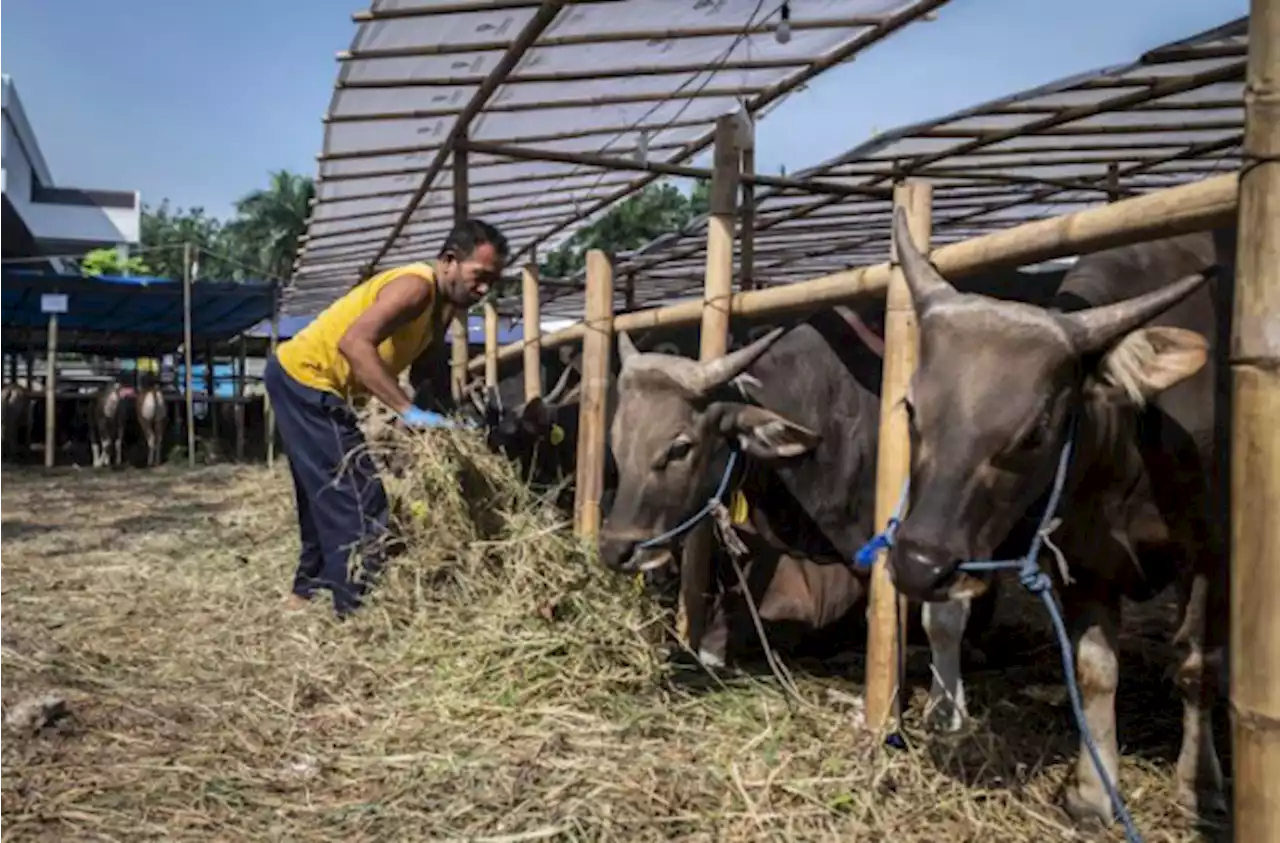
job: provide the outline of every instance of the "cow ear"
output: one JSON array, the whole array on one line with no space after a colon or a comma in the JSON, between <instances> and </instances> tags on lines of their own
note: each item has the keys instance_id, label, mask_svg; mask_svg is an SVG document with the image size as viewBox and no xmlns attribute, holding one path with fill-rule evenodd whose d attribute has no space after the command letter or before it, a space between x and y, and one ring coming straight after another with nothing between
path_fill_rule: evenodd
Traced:
<instances>
[{"instance_id":1,"label":"cow ear","mask_svg":"<svg viewBox=\"0 0 1280 843\"><path fill-rule=\"evenodd\" d=\"M546 431L550 426L550 414L547 406L541 397L535 397L526 402L521 411L521 423L529 433L536 434Z\"/></svg>"},{"instance_id":2,"label":"cow ear","mask_svg":"<svg viewBox=\"0 0 1280 843\"><path fill-rule=\"evenodd\" d=\"M820 435L769 410L758 406L730 404L721 417L720 428L725 435L736 435L740 445L749 455L766 460L780 459L798 456L808 452L815 448L821 440Z\"/></svg>"},{"instance_id":3,"label":"cow ear","mask_svg":"<svg viewBox=\"0 0 1280 843\"><path fill-rule=\"evenodd\" d=\"M1208 352L1207 341L1199 333L1175 327L1159 326L1132 331L1104 355L1099 365L1099 376L1104 383L1135 405L1142 405L1163 391L1192 376L1204 366Z\"/></svg>"}]
</instances>

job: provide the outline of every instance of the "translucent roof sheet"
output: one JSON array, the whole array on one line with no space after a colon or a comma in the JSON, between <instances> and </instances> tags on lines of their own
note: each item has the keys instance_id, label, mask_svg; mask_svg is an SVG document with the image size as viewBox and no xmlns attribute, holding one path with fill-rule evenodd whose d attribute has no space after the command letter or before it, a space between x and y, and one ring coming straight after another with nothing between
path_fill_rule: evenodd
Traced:
<instances>
[{"instance_id":1,"label":"translucent roof sheet","mask_svg":"<svg viewBox=\"0 0 1280 843\"><path fill-rule=\"evenodd\" d=\"M1078 75L934 120L882 134L832 160L791 177L886 187L906 175L928 178L934 185L933 242L939 246L1035 219L1071 213L1109 200L1173 186L1238 168L1244 120L1243 94L1248 18L1242 18L1199 35L1151 50L1133 63ZM868 197L824 197L757 188L753 278L757 287L789 283L888 258L891 203ZM705 217L628 255L616 256L617 308L626 307L629 283L633 308L653 306L700 292L704 280L706 221ZM548 316L580 316L582 308L581 277L551 289L541 311ZM735 251L735 277L742 278L740 236ZM517 299L502 306L520 308Z\"/></svg>"},{"instance_id":2,"label":"translucent roof sheet","mask_svg":"<svg viewBox=\"0 0 1280 843\"><path fill-rule=\"evenodd\" d=\"M650 161L683 163L711 145L715 119L743 108L757 119L793 89L944 4L947 0L789 0L791 37L783 44L776 36L783 0L584 0L540 3L533 0L375 0L372 9L354 16L359 26L348 52L341 54L336 89L326 116L316 198L284 305L286 312L314 312L351 285L365 268L380 269L439 243L452 221L453 152L470 141L628 158L646 142ZM608 171L582 165L507 158L475 151L468 153L469 213L500 224L511 241L513 264L528 257L535 245L552 247L578 223L657 178L656 174Z\"/></svg>"}]
</instances>

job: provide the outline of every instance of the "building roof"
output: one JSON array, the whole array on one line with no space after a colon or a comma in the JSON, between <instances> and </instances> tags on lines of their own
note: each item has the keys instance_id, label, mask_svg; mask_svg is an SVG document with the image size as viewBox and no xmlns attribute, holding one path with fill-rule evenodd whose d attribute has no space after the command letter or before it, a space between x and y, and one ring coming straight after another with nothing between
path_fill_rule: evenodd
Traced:
<instances>
[{"instance_id":1,"label":"building roof","mask_svg":"<svg viewBox=\"0 0 1280 843\"><path fill-rule=\"evenodd\" d=\"M350 50L340 56L341 66L325 126L315 203L285 305L287 312L315 311L367 271L410 258L441 241L453 221L452 168L468 145L469 212L498 224L511 240L513 263L571 233L571 228L656 179L657 172L623 173L578 164L499 154L494 146L632 157L644 146L650 161L680 164L710 146L716 118L739 111L757 119L802 84L943 5L947 0L810 0L792 7L778 0L723 0L682 4L656 4L651 0L408 2L375 0L372 10L355 15L358 26ZM788 11L790 40L776 38L784 6Z\"/></svg>"},{"instance_id":2,"label":"building roof","mask_svg":"<svg viewBox=\"0 0 1280 843\"><path fill-rule=\"evenodd\" d=\"M1120 197L1149 192L1239 168L1244 119L1243 86L1248 40L1248 17L1148 51L1133 62L1076 75L935 119L886 132L794 177L863 186L888 185L906 176L927 178L934 186L932 243L941 246L1035 219L1062 215ZM760 286L790 283L885 260L889 250L891 203L884 198L839 196L814 197L781 190L757 190L753 280ZM616 257L615 286L620 309L628 276L634 280L636 307L655 306L702 290L707 220L704 216L632 253ZM574 284L548 288L543 314L574 317L582 314L581 274ZM735 277L742 278L740 237L735 248ZM504 309L519 309L519 297L503 302Z\"/></svg>"}]
</instances>

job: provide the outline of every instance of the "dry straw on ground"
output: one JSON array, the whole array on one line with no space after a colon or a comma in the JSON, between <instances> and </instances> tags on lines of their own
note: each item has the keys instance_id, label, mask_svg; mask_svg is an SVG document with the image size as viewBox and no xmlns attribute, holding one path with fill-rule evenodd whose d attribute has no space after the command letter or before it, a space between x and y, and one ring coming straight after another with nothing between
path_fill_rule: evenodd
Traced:
<instances>
[{"instance_id":1,"label":"dry straw on ground","mask_svg":"<svg viewBox=\"0 0 1280 843\"><path fill-rule=\"evenodd\" d=\"M250 466L111 472L4 473L3 689L5 709L50 695L65 705L35 725L7 727L3 747L3 829L13 840L698 840L1031 841L1120 838L1076 833L1055 801L1075 747L1043 629L1003 626L1004 661L966 672L979 723L963 736L943 740L910 728L908 751L891 751L855 727L862 663L793 666L805 703L790 702L766 673L713 680L690 668L675 669L660 656L664 614L627 581L605 574L567 534L560 515L522 489L511 468L468 434L436 433L411 440L390 432L375 447L399 475L389 481L408 544L361 615L337 624L324 600L295 615L280 610L297 547L287 475ZM1175 808L1170 763L1179 736L1177 699L1160 673L1164 644L1141 635L1127 642L1121 705L1125 788L1148 841L1197 839L1194 821ZM928 675L918 653L913 673Z\"/></svg>"}]
</instances>

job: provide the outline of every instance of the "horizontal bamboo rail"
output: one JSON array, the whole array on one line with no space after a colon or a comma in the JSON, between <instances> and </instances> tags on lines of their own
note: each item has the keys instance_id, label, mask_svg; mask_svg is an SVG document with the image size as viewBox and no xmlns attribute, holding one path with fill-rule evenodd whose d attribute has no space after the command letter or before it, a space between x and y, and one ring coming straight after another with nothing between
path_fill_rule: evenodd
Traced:
<instances>
[{"instance_id":1,"label":"horizontal bamboo rail","mask_svg":"<svg viewBox=\"0 0 1280 843\"><path fill-rule=\"evenodd\" d=\"M1017 266L1211 228L1233 221L1237 203L1238 174L1230 173L1057 217L1028 223L939 248L930 253L935 266L949 278L961 278L982 271ZM731 314L740 317L774 316L838 304L862 295L886 291L891 269L887 262L826 275L809 281L736 294L730 302ZM686 326L701 323L703 302L700 298L665 307L618 315L614 320L614 331L640 332L662 327ZM543 350L582 340L584 330L580 323L540 337ZM498 364L522 356L523 340L498 349ZM483 372L484 357L473 358L467 366L470 372Z\"/></svg>"}]
</instances>

